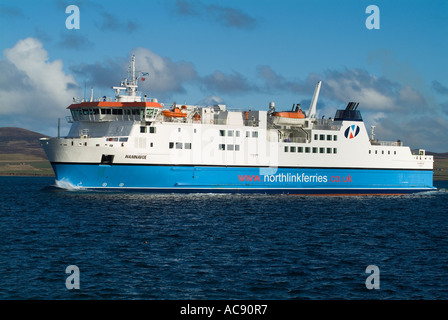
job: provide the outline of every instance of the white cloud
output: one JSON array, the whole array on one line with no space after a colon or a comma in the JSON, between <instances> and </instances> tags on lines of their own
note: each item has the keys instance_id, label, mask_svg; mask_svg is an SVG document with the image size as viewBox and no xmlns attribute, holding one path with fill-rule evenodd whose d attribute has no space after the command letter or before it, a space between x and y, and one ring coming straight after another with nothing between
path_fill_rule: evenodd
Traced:
<instances>
[{"instance_id":1,"label":"white cloud","mask_svg":"<svg viewBox=\"0 0 448 320\"><path fill-rule=\"evenodd\" d=\"M328 72L324 80L324 84L329 91L322 94L332 99L344 102L352 101L359 102L363 109L363 110L380 111L389 110L395 105L396 95L395 89L396 85L383 78L377 78L376 76L368 74L365 70L355 69L351 70L345 70L344 72L332 71Z\"/></svg>"},{"instance_id":2,"label":"white cloud","mask_svg":"<svg viewBox=\"0 0 448 320\"><path fill-rule=\"evenodd\" d=\"M403 102L403 103L410 104L414 106L422 106L426 104L425 100L421 94L409 86L404 86L399 92L399 100Z\"/></svg>"},{"instance_id":3,"label":"white cloud","mask_svg":"<svg viewBox=\"0 0 448 320\"><path fill-rule=\"evenodd\" d=\"M196 18L199 17L203 20L206 19L230 28L243 29L253 29L258 23L255 18L241 10L229 7L225 7L220 5L211 5L205 4L200 1L193 1L177 0L174 6L174 9L176 13L182 16L188 16Z\"/></svg>"},{"instance_id":4,"label":"white cloud","mask_svg":"<svg viewBox=\"0 0 448 320\"><path fill-rule=\"evenodd\" d=\"M0 82L0 99L1 103L0 112L2 116L0 126L13 126L19 121L22 127L34 128L38 127L43 128L50 123L53 125L58 117L64 117L66 113L65 109L72 102L72 97L77 95L77 83L72 75L67 75L63 70L62 60L49 61L48 54L39 40L32 38L27 38L17 42L13 47L4 50L5 60L0 60L1 75Z\"/></svg>"},{"instance_id":5,"label":"white cloud","mask_svg":"<svg viewBox=\"0 0 448 320\"><path fill-rule=\"evenodd\" d=\"M247 93L258 89L254 86L250 84L250 83L244 76L237 72L233 72L232 74L226 74L220 71L215 71L213 74L206 76L201 79L201 82L205 90L212 92L231 93Z\"/></svg>"},{"instance_id":6,"label":"white cloud","mask_svg":"<svg viewBox=\"0 0 448 320\"><path fill-rule=\"evenodd\" d=\"M184 84L189 81L195 81L197 78L197 74L192 63L182 61L176 62L167 57L163 57L146 48L139 47L132 51L136 59L136 70L144 72L148 72L149 75L144 83L139 83L143 90L148 88L153 95L163 98L168 97L173 93L185 93Z\"/></svg>"},{"instance_id":7,"label":"white cloud","mask_svg":"<svg viewBox=\"0 0 448 320\"><path fill-rule=\"evenodd\" d=\"M198 102L198 105L205 106L212 106L218 104L224 104L224 100L221 97L212 95L210 96L208 96Z\"/></svg>"}]
</instances>

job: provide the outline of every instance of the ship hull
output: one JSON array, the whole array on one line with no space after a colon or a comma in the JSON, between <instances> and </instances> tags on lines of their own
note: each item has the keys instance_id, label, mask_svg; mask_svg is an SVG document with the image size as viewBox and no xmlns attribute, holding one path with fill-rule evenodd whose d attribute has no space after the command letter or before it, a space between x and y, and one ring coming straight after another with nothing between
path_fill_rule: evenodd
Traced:
<instances>
[{"instance_id":1,"label":"ship hull","mask_svg":"<svg viewBox=\"0 0 448 320\"><path fill-rule=\"evenodd\" d=\"M111 165L60 163L52 163L57 182L67 187L91 189L134 190L157 192L211 192L307 194L402 194L434 190L432 184L433 172L429 170L367 169L337 168L278 168L203 166L136 165L115 164Z\"/></svg>"}]
</instances>

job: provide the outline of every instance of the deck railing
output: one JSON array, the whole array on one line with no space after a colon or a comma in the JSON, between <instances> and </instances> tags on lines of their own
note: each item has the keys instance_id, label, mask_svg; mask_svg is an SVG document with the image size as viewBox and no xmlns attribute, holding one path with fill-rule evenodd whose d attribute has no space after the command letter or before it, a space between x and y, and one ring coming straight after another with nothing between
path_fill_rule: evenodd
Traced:
<instances>
[{"instance_id":1,"label":"deck railing","mask_svg":"<svg viewBox=\"0 0 448 320\"><path fill-rule=\"evenodd\" d=\"M401 140L395 141L384 141L374 140L370 140L371 145L386 146L403 146L403 142L399 141Z\"/></svg>"}]
</instances>

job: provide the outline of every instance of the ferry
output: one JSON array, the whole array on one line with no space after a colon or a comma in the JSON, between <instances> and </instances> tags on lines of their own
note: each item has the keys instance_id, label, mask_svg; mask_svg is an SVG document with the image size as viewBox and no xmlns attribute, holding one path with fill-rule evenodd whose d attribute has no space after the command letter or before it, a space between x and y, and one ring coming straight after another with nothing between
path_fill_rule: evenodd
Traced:
<instances>
[{"instance_id":1,"label":"ferry","mask_svg":"<svg viewBox=\"0 0 448 320\"><path fill-rule=\"evenodd\" d=\"M379 194L403 194L434 190L433 181L433 156L426 154L424 149L412 150L401 141L380 141L375 138L374 127L368 132L358 109L359 103L349 102L346 107L336 111L334 117L320 119L316 115L316 106L321 86L321 80L316 85L309 110L303 110L299 104L294 104L290 110L276 110L275 102L270 102L265 110L229 110L226 105L200 106L174 103L166 105L138 92L138 83L143 80L143 73L137 74L135 70L135 56L130 61L128 76L119 86L113 87L115 95L112 99L107 97L84 99L74 98L68 109L71 114L66 120L72 125L66 137L41 138L41 143L55 172L57 185L87 189L136 190L169 193L179 192L234 193L260 193L350 195Z\"/></svg>"}]
</instances>

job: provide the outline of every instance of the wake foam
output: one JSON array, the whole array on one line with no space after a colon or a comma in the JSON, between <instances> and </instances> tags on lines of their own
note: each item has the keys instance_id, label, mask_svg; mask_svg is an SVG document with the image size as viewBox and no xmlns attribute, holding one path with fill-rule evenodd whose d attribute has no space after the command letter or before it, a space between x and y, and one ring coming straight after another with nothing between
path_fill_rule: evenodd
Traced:
<instances>
[{"instance_id":1,"label":"wake foam","mask_svg":"<svg viewBox=\"0 0 448 320\"><path fill-rule=\"evenodd\" d=\"M72 191L77 190L83 190L84 188L82 187L73 185L72 183L64 179L60 180L56 180L55 182L57 187L63 189Z\"/></svg>"}]
</instances>

